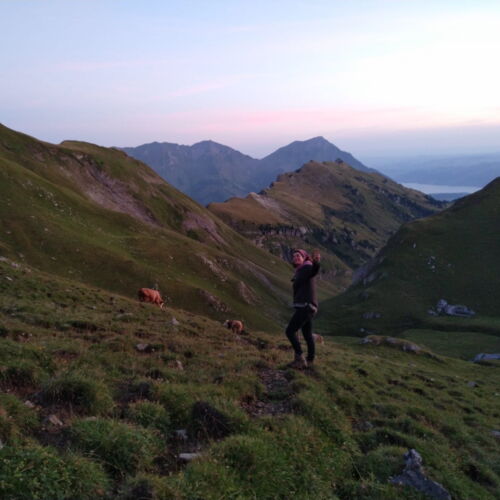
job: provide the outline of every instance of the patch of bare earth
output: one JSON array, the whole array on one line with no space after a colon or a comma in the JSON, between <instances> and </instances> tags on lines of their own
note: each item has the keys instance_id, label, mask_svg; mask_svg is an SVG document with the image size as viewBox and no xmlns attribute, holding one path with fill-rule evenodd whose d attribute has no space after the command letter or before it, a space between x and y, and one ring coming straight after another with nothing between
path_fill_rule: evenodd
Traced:
<instances>
[{"instance_id":1,"label":"patch of bare earth","mask_svg":"<svg viewBox=\"0 0 500 500\"><path fill-rule=\"evenodd\" d=\"M257 417L270 415L277 416L292 412L292 399L294 395L291 384L286 375L286 370L266 369L259 371L259 377L266 388L266 392L261 399L244 400L241 404L244 410L252 416Z\"/></svg>"}]
</instances>

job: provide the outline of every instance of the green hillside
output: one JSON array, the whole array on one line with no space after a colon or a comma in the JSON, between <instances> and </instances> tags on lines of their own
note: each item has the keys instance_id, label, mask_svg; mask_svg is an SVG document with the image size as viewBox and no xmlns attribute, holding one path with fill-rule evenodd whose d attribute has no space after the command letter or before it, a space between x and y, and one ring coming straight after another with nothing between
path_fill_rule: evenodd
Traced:
<instances>
[{"instance_id":1,"label":"green hillside","mask_svg":"<svg viewBox=\"0 0 500 500\"><path fill-rule=\"evenodd\" d=\"M500 352L500 315L498 306L500 293L500 230L500 179L496 179L480 191L459 200L452 206L439 214L407 224L398 231L376 259L360 273L358 283L341 296L325 302L322 309L321 328L333 334L363 335L363 331L386 334L400 333L407 329L424 329L434 331L461 332L476 332L496 336L496 352ZM452 304L466 305L477 313L472 319L446 316L432 316L428 311L435 308L441 298ZM362 317L368 313L378 313L381 317L368 319Z\"/></svg>"},{"instance_id":2,"label":"green hillside","mask_svg":"<svg viewBox=\"0 0 500 500\"><path fill-rule=\"evenodd\" d=\"M323 254L323 278L333 286L337 292L344 290L351 282L353 271L371 259L382 247L403 222L435 213L446 205L416 191L408 189L377 173L361 172L340 161L331 163L309 162L296 171L280 175L272 185L258 194L252 192L245 198L233 198L223 203L211 203L208 208L242 234L277 255L287 258L293 247L320 248Z\"/></svg>"},{"instance_id":3,"label":"green hillside","mask_svg":"<svg viewBox=\"0 0 500 500\"><path fill-rule=\"evenodd\" d=\"M224 319L228 314L245 318L250 325L268 328L284 314L289 297L290 268L279 259L271 258L228 227L208 211L165 182L148 167L120 151L77 142L65 142L60 146L47 144L1 126L0 134L0 255L35 267L41 270L133 297L139 288L158 285L170 305Z\"/></svg>"},{"instance_id":4,"label":"green hillside","mask_svg":"<svg viewBox=\"0 0 500 500\"><path fill-rule=\"evenodd\" d=\"M426 477L441 484L455 500L475 499L494 500L500 492L500 467L497 442L500 374L497 369L428 353L412 354L388 346L360 345L343 346L328 339L319 347L317 368L300 373L284 367L293 355L282 332L265 333L254 330L247 336L235 337L214 320L176 309L162 310L118 294L50 275L3 259L0 263L0 493L1 499L120 499L185 500L256 499L428 499L413 488L391 485L388 479L403 472L403 454L412 447L423 456ZM199 454L188 462L183 453Z\"/></svg>"}]
</instances>

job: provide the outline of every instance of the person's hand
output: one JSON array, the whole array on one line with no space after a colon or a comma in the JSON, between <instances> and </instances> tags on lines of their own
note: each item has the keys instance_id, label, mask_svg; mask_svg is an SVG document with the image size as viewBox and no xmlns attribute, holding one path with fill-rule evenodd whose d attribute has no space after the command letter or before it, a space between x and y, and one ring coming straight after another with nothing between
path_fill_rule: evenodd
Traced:
<instances>
[{"instance_id":1,"label":"person's hand","mask_svg":"<svg viewBox=\"0 0 500 500\"><path fill-rule=\"evenodd\" d=\"M321 259L321 257L320 253L318 249L314 249L311 256L313 262L315 263L319 263Z\"/></svg>"}]
</instances>

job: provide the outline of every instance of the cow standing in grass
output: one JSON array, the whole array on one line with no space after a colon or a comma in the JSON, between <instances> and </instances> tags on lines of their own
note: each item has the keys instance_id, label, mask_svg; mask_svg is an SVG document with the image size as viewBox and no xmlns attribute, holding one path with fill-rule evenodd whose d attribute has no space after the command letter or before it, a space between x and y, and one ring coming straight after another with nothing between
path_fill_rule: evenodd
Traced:
<instances>
[{"instance_id":1,"label":"cow standing in grass","mask_svg":"<svg viewBox=\"0 0 500 500\"><path fill-rule=\"evenodd\" d=\"M161 296L159 291L147 288L141 288L138 292L139 301L144 302L148 302L157 305L162 309L164 304L164 302Z\"/></svg>"},{"instance_id":2,"label":"cow standing in grass","mask_svg":"<svg viewBox=\"0 0 500 500\"><path fill-rule=\"evenodd\" d=\"M244 332L244 326L242 321L236 320L226 320L224 324L227 328L231 330L233 333L238 335Z\"/></svg>"}]
</instances>

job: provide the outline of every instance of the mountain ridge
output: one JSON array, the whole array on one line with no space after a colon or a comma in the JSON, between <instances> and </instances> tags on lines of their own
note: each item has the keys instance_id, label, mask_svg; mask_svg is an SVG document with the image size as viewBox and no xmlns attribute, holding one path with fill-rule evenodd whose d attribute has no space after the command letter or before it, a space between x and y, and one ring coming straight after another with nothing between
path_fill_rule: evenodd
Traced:
<instances>
[{"instance_id":1,"label":"mountain ridge","mask_svg":"<svg viewBox=\"0 0 500 500\"><path fill-rule=\"evenodd\" d=\"M243 196L251 192L257 192L267 187L279 174L297 169L309 160L324 161L334 161L339 158L362 171L377 172L373 169L369 169L349 153L341 150L322 136L318 136L304 141L295 141L280 148L263 158L255 159L230 147L211 140L201 141L189 146L165 142L155 142L133 147L120 148L128 154L146 163L169 182L202 204L213 202L222 201L234 196Z\"/></svg>"}]
</instances>

